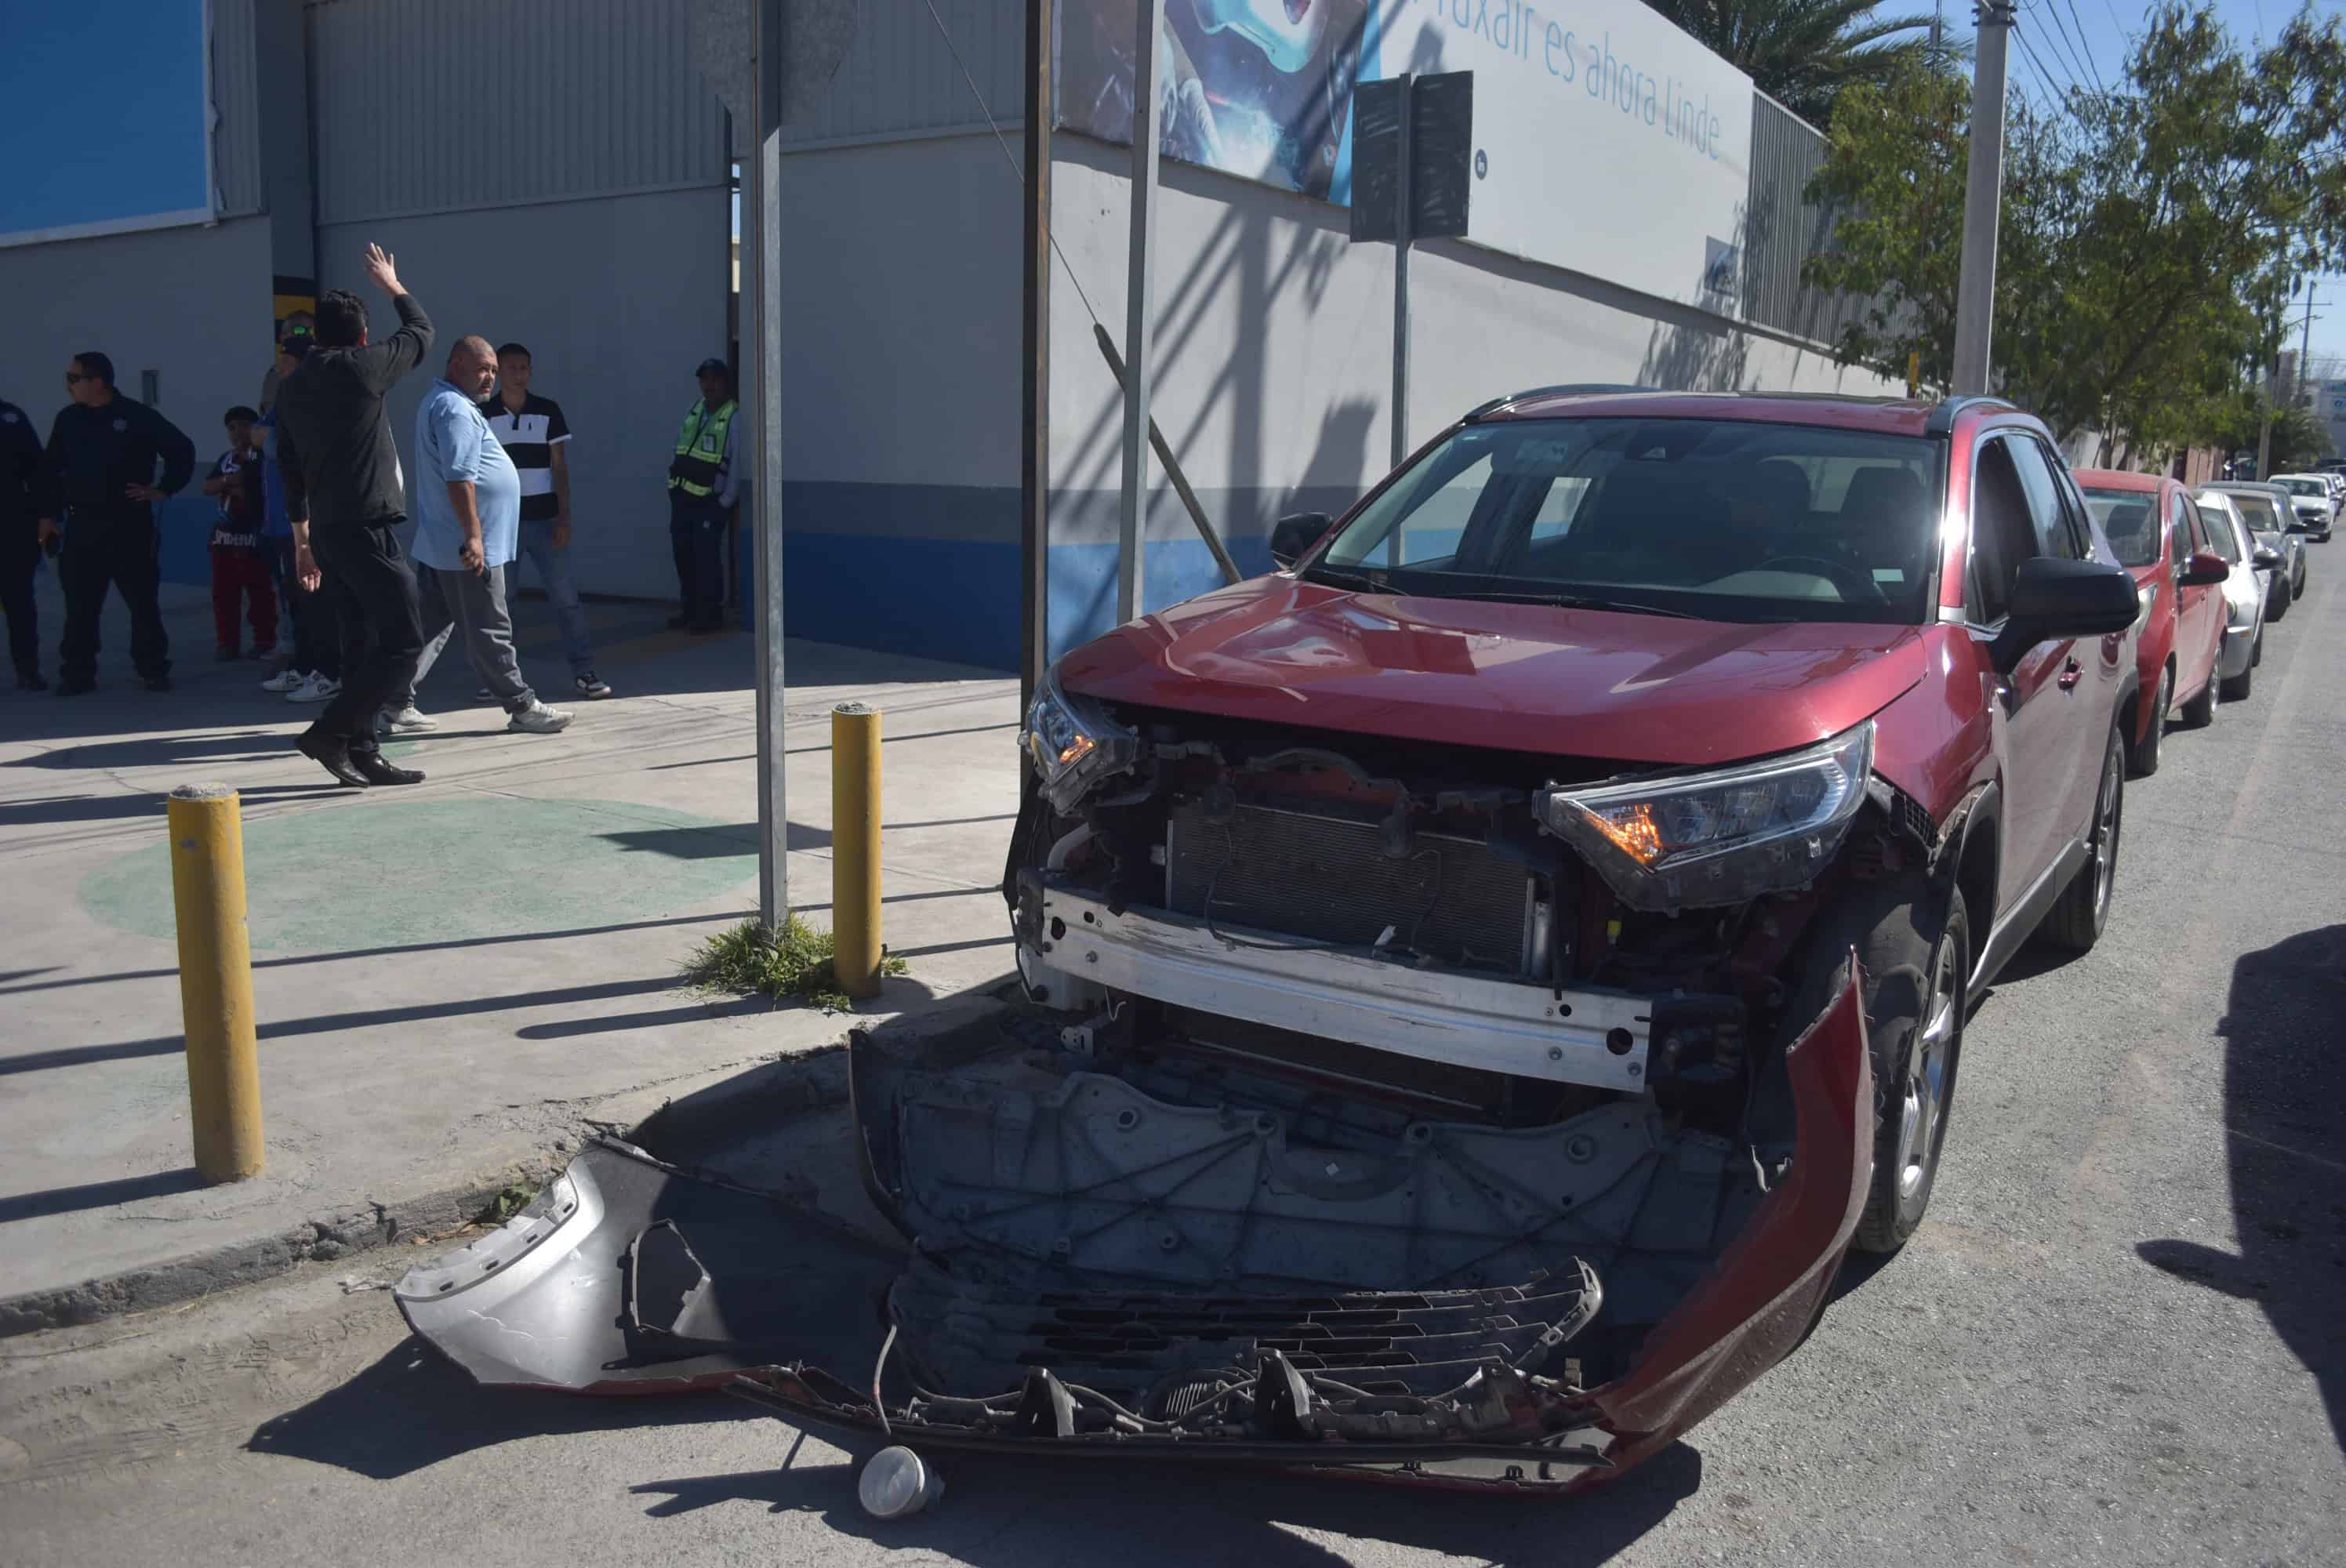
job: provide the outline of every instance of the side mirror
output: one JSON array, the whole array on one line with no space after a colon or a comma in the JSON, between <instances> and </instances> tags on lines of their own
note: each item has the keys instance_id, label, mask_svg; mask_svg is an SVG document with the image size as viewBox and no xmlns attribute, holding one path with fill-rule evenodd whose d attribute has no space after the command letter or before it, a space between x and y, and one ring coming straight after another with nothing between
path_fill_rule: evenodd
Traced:
<instances>
[{"instance_id":1,"label":"side mirror","mask_svg":"<svg viewBox=\"0 0 2346 1568\"><path fill-rule=\"evenodd\" d=\"M2277 568L2284 563L2282 555L2268 546L2259 545L2252 556L2252 564L2259 570L2270 570Z\"/></svg>"},{"instance_id":2,"label":"side mirror","mask_svg":"<svg viewBox=\"0 0 2346 1568\"><path fill-rule=\"evenodd\" d=\"M1281 569L1290 568L1331 527L1332 518L1326 513L1302 513L1281 518L1275 524L1270 536L1270 551L1274 561Z\"/></svg>"},{"instance_id":3,"label":"side mirror","mask_svg":"<svg viewBox=\"0 0 2346 1568\"><path fill-rule=\"evenodd\" d=\"M2303 534L2310 531L2310 524L2301 520L2288 523L2286 531L2292 534Z\"/></svg>"},{"instance_id":4,"label":"side mirror","mask_svg":"<svg viewBox=\"0 0 2346 1568\"><path fill-rule=\"evenodd\" d=\"M2053 557L2034 557L2021 563L2014 575L2005 627L1990 647L1991 661L2000 673L2010 673L2030 648L2045 640L2120 634L2133 626L2142 611L2135 581L2125 568L2095 561L2081 561Z\"/></svg>"},{"instance_id":5,"label":"side mirror","mask_svg":"<svg viewBox=\"0 0 2346 1568\"><path fill-rule=\"evenodd\" d=\"M2198 551L2190 555L2183 565L2178 575L2178 586L2198 586L2220 584L2229 577L2230 565L2223 557L2211 551Z\"/></svg>"}]
</instances>

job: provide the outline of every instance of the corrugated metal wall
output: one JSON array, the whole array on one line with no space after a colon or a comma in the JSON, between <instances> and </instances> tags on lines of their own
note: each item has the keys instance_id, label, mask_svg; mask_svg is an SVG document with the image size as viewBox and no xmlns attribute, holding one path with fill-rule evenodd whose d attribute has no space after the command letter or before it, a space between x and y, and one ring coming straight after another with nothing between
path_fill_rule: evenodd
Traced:
<instances>
[{"instance_id":1,"label":"corrugated metal wall","mask_svg":"<svg viewBox=\"0 0 2346 1568\"><path fill-rule=\"evenodd\" d=\"M784 129L784 141L794 146L833 145L984 127L986 117L970 89L973 79L984 103L1005 129L1023 120L1023 0L936 0L933 17L925 0L864 0L858 5L855 37L824 99ZM951 39L951 47L937 27L940 17ZM954 57L957 48L970 81Z\"/></svg>"},{"instance_id":2,"label":"corrugated metal wall","mask_svg":"<svg viewBox=\"0 0 2346 1568\"><path fill-rule=\"evenodd\" d=\"M722 109L687 56L686 0L324 0L309 10L320 224L724 184Z\"/></svg>"},{"instance_id":3,"label":"corrugated metal wall","mask_svg":"<svg viewBox=\"0 0 2346 1568\"><path fill-rule=\"evenodd\" d=\"M210 56L212 105L218 117L213 134L213 161L220 217L250 216L266 209L260 137L259 93L254 0L212 0Z\"/></svg>"},{"instance_id":4,"label":"corrugated metal wall","mask_svg":"<svg viewBox=\"0 0 2346 1568\"><path fill-rule=\"evenodd\" d=\"M1865 305L1863 300L1807 288L1800 281L1801 262L1826 248L1835 222L1833 213L1806 199L1807 186L1825 160L1825 140L1818 131L1764 96L1755 95L1749 198L1744 239L1744 313L1752 322L1830 344Z\"/></svg>"}]
</instances>

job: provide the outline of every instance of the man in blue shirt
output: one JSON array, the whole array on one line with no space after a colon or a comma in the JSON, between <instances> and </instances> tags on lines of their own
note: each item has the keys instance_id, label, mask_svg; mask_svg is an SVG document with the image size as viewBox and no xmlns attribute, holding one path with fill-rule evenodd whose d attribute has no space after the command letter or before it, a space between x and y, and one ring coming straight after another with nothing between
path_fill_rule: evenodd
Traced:
<instances>
[{"instance_id":1,"label":"man in blue shirt","mask_svg":"<svg viewBox=\"0 0 2346 1568\"><path fill-rule=\"evenodd\" d=\"M415 688L427 675L453 632L462 631L469 660L480 681L507 710L511 731L553 735L568 727L572 714L542 703L521 675L512 640L502 570L515 558L519 531L520 482L516 469L486 423L480 406L495 386L495 352L484 339L468 335L453 348L444 376L430 389L417 412L414 445L419 519L413 547L425 641L410 680L385 703L377 728L396 735L437 728L414 708Z\"/></svg>"}]
</instances>

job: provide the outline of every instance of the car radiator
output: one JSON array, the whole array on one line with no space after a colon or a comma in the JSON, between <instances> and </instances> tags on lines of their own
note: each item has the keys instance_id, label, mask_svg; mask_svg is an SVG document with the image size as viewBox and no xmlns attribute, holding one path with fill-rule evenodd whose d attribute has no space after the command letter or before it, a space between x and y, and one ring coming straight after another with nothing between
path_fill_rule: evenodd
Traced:
<instances>
[{"instance_id":1,"label":"car radiator","mask_svg":"<svg viewBox=\"0 0 2346 1568\"><path fill-rule=\"evenodd\" d=\"M1241 804L1224 820L1211 820L1201 803L1184 802L1169 817L1166 847L1167 908L1220 925L1254 928L1320 943L1389 947L1474 967L1524 973L1532 964L1533 882L1528 871L1477 840L1429 834L1413 834L1403 855L1383 853L1380 829L1372 823Z\"/></svg>"}]
</instances>

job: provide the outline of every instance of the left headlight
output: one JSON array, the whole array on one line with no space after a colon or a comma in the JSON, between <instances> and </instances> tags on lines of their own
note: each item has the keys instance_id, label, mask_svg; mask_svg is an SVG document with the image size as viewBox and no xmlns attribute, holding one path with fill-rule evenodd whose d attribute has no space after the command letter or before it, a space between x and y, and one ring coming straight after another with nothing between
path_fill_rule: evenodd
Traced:
<instances>
[{"instance_id":1,"label":"left headlight","mask_svg":"<svg viewBox=\"0 0 2346 1568\"><path fill-rule=\"evenodd\" d=\"M1540 792L1536 802L1544 825L1578 848L1621 899L1634 908L1653 911L1739 903L1767 892L1794 890L1814 880L1837 851L1865 797L1875 732L1870 720L1818 745L1769 759L1719 770L1587 789L1553 787Z\"/></svg>"},{"instance_id":2,"label":"left headlight","mask_svg":"<svg viewBox=\"0 0 2346 1568\"><path fill-rule=\"evenodd\" d=\"M1042 794L1056 811L1065 816L1098 779L1130 769L1138 753L1137 731L1117 723L1098 702L1063 691L1055 669L1038 688L1028 708L1019 739L1035 769Z\"/></svg>"}]
</instances>

